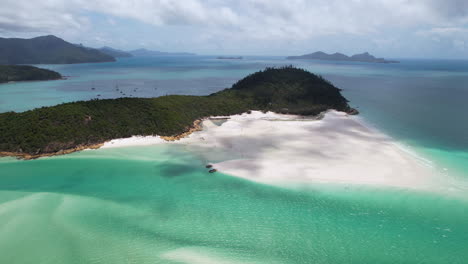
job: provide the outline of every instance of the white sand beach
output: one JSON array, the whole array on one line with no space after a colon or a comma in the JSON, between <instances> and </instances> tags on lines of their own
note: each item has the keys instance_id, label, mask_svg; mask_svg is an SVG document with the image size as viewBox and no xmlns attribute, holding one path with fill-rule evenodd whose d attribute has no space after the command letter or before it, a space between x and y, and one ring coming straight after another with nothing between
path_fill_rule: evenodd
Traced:
<instances>
[{"instance_id":1,"label":"white sand beach","mask_svg":"<svg viewBox=\"0 0 468 264\"><path fill-rule=\"evenodd\" d=\"M203 130L194 133L187 137L175 142L167 142L158 137L137 137L113 140L105 144L102 148L158 144L184 144L210 150L205 152L207 162L215 162L216 158L211 153L225 153L223 160L212 165L220 172L258 182L277 185L319 183L338 183L368 185L381 185L415 189L427 189L433 187L436 173L428 161L417 157L401 147L391 138L376 130L363 125L357 117L342 112L328 111L321 120L297 116L253 111L252 113L232 116L220 125L220 121L204 120Z\"/></svg>"}]
</instances>

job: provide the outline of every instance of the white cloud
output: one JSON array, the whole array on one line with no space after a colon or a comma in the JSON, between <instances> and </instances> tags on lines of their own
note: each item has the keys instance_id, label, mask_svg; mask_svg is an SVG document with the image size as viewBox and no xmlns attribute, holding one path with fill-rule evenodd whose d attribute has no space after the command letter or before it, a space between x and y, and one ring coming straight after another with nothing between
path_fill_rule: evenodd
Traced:
<instances>
[{"instance_id":1,"label":"white cloud","mask_svg":"<svg viewBox=\"0 0 468 264\"><path fill-rule=\"evenodd\" d=\"M466 49L466 42L463 40L456 39L454 40L453 41L453 45L458 49L462 51L465 51Z\"/></svg>"},{"instance_id":2,"label":"white cloud","mask_svg":"<svg viewBox=\"0 0 468 264\"><path fill-rule=\"evenodd\" d=\"M65 28L74 29L79 29L87 26L87 19L78 13L73 12L73 9L69 9L63 1L53 0L33 1L11 0L0 0L0 4L2 7L0 9L0 31L6 32L11 31L19 31L26 32L30 31L35 32L46 32Z\"/></svg>"},{"instance_id":3,"label":"white cloud","mask_svg":"<svg viewBox=\"0 0 468 264\"><path fill-rule=\"evenodd\" d=\"M242 1L196 0L144 0L134 1L112 0L89 1L83 0L46 0L40 1L18 0L0 0L3 7L0 11L0 24L19 27L42 30L47 29L51 30L61 27L70 27L77 28L81 27L79 18L83 11L88 11L102 13L120 17L130 18L157 26L166 25L196 25L215 28L230 27L239 31L252 34L251 37L279 37L283 36L303 38L312 35L336 33L364 34L378 31L381 26L410 26L422 23L426 24L448 22L453 13L457 15L457 19L466 18L468 13L464 11L468 6L465 1L457 0L442 1L374 0L351 0L347 1L335 0L291 0L287 1L279 0L246 0Z\"/></svg>"},{"instance_id":4,"label":"white cloud","mask_svg":"<svg viewBox=\"0 0 468 264\"><path fill-rule=\"evenodd\" d=\"M417 32L420 38L456 29L466 32L468 20L468 1L464 0L287 0L166 0L101 0L97 1L79 0L44 0L40 1L22 0L0 0L0 35L11 35L20 32L44 32L69 36L77 36L93 29L95 34L106 28L93 28L89 14L102 14L110 26L115 25L119 18L129 19L153 26L156 29L167 26L185 27L189 30L196 29L200 34L199 38L186 40L196 42L202 40L223 40L227 42L234 42L238 45L246 43L258 45L299 42L308 40L312 41L320 37L349 35L364 38L378 46L393 45L398 42L399 34Z\"/></svg>"},{"instance_id":5,"label":"white cloud","mask_svg":"<svg viewBox=\"0 0 468 264\"><path fill-rule=\"evenodd\" d=\"M468 32L468 28L458 27L435 27L428 30L423 30L418 32L418 34L423 35L435 35L446 36L462 34L467 34Z\"/></svg>"},{"instance_id":6,"label":"white cloud","mask_svg":"<svg viewBox=\"0 0 468 264\"><path fill-rule=\"evenodd\" d=\"M428 30L417 31L417 34L421 36L428 37L432 40L436 42L441 42L443 41L450 42L455 49L459 51L466 51L466 43L468 43L468 28L460 27L435 27Z\"/></svg>"}]
</instances>

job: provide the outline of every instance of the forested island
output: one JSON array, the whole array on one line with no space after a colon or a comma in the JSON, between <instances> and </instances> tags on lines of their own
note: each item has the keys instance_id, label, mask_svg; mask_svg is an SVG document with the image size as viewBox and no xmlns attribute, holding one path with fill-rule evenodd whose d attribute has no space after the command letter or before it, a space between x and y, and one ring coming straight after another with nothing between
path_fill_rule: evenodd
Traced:
<instances>
[{"instance_id":1,"label":"forested island","mask_svg":"<svg viewBox=\"0 0 468 264\"><path fill-rule=\"evenodd\" d=\"M207 96L193 96L173 95L154 98L124 98L73 102L50 107L45 107L20 113L10 112L0 114L0 156L16 156L22 158L35 158L43 156L67 153L105 142L112 139L129 137L137 135L177 136L193 128L195 121L211 116L230 115L256 110L303 115L316 115L329 109L334 109L352 114L357 113L334 85L321 77L304 70L290 66L281 68L269 68L252 74L235 83L232 87Z\"/></svg>"},{"instance_id":2,"label":"forested island","mask_svg":"<svg viewBox=\"0 0 468 264\"><path fill-rule=\"evenodd\" d=\"M62 64L83 63L106 62L111 62L115 61L115 58L109 55L105 54L98 50L70 43L53 35L43 36L30 39L10 38L0 38L0 64L8 65L15 64Z\"/></svg>"},{"instance_id":3,"label":"forested island","mask_svg":"<svg viewBox=\"0 0 468 264\"><path fill-rule=\"evenodd\" d=\"M33 66L19 65L0 65L0 83L10 82L15 81L28 81L51 80L55 80L60 79L63 77L57 72L45 69L38 68Z\"/></svg>"},{"instance_id":4,"label":"forested island","mask_svg":"<svg viewBox=\"0 0 468 264\"><path fill-rule=\"evenodd\" d=\"M290 56L286 59L296 60L294 59L315 60L338 61L350 61L357 62L378 63L398 63L398 61L388 60L381 58L377 58L367 52L350 56L340 53L328 54L320 51L312 53L299 56Z\"/></svg>"}]
</instances>

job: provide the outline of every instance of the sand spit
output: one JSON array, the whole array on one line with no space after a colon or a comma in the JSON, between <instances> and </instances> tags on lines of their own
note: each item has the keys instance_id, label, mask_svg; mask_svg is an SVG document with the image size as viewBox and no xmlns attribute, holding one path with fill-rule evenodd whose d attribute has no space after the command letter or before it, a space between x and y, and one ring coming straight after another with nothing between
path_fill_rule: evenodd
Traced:
<instances>
[{"instance_id":1,"label":"sand spit","mask_svg":"<svg viewBox=\"0 0 468 264\"><path fill-rule=\"evenodd\" d=\"M202 129L176 141L168 142L159 137L137 137L113 140L104 144L103 148L159 144L184 144L208 150L201 153L206 161L213 165L217 170L224 173L258 182L277 185L312 183L336 183L370 185L381 185L408 188L426 189L431 187L436 173L429 163L409 153L392 139L381 132L363 125L357 117L341 112L329 111L320 118L306 117L254 111L250 114L233 115L220 125L215 124L215 120L203 120ZM224 153L222 162L209 152Z\"/></svg>"},{"instance_id":2,"label":"sand spit","mask_svg":"<svg viewBox=\"0 0 468 264\"><path fill-rule=\"evenodd\" d=\"M314 183L331 183L388 186L416 189L432 189L441 181L437 171L431 167L431 163L408 150L381 132L364 124L360 118L341 112L331 110L317 117L309 117L278 114L270 112L264 113L258 111L225 117L215 117L196 121L193 127L183 134L174 137L140 136L113 140L100 144L79 147L54 153L34 155L18 153L0 153L0 156L13 156L24 159L34 159L39 157L60 155L88 149L109 148L166 144L179 144L187 146L187 151L193 151L216 170L220 172L258 182L282 186L290 185L295 186Z\"/></svg>"}]
</instances>

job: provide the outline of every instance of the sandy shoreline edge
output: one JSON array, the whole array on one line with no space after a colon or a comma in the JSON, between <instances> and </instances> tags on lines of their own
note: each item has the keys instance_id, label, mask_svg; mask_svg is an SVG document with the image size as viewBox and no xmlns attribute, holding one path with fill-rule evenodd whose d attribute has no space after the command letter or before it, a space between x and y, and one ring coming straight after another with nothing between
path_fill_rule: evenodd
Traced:
<instances>
[{"instance_id":1,"label":"sandy shoreline edge","mask_svg":"<svg viewBox=\"0 0 468 264\"><path fill-rule=\"evenodd\" d=\"M203 122L207 120L226 120L231 118L231 116L213 116L205 118L194 120L193 125L184 132L178 135L172 136L164 136L154 135L144 136L136 135L131 137L108 140L104 142L86 145L86 143L73 148L61 150L56 152L34 154L18 152L14 152L0 151L0 157L12 157L24 160L31 160L46 157L50 157L64 155L87 150L91 150L103 148L115 147L136 146L157 144L173 142L187 137L195 132L203 130ZM325 112L315 116L306 116L301 118L308 119L318 119L323 118ZM282 116L288 116L287 114Z\"/></svg>"},{"instance_id":2,"label":"sandy shoreline edge","mask_svg":"<svg viewBox=\"0 0 468 264\"><path fill-rule=\"evenodd\" d=\"M226 174L262 183L281 186L290 185L300 185L304 183L337 183L382 186L416 189L432 189L437 181L437 173L430 162L374 127L367 125L363 119L330 109L320 116L310 117L278 114L270 112L264 113L257 111L222 118L228 118L221 124L215 124L217 117L203 120L201 124L203 128L175 141L169 142L159 137L136 137L112 140L104 144L101 148L110 148L164 144L185 144L197 149L197 154L219 171ZM223 157L220 161L218 153L223 153Z\"/></svg>"},{"instance_id":3,"label":"sandy shoreline edge","mask_svg":"<svg viewBox=\"0 0 468 264\"><path fill-rule=\"evenodd\" d=\"M55 152L47 153L34 154L15 152L5 152L0 151L0 157L14 157L19 159L28 160L38 159L38 158L64 155L85 150L90 150L99 149L103 147L108 143L116 140L119 141L124 141L131 140L135 138L151 138L155 139L162 140L162 142L168 142L180 140L182 138L186 137L194 132L202 130L201 122L204 120L200 119L199 120L195 120L193 124L187 131L175 136L156 136L158 135L150 136L133 136L129 138L116 139L110 140L100 143L93 144L87 145L80 145L76 147Z\"/></svg>"},{"instance_id":4,"label":"sandy shoreline edge","mask_svg":"<svg viewBox=\"0 0 468 264\"><path fill-rule=\"evenodd\" d=\"M12 153L7 154L25 159L66 154L87 149L99 149L166 144L183 144L220 172L230 175L261 183L281 186L317 183L333 183L399 187L397 188L431 190L442 181L429 160L427 160L377 129L367 124L362 118L333 110L329 110L318 116L306 116L288 115L257 111L224 117L212 117L195 121L192 127L180 135L172 137L148 136L137 136L112 140L91 146L84 146L56 153L35 156Z\"/></svg>"},{"instance_id":5,"label":"sandy shoreline edge","mask_svg":"<svg viewBox=\"0 0 468 264\"><path fill-rule=\"evenodd\" d=\"M45 157L49 157L63 155L69 154L80 151L94 149L98 149L105 145L103 144L105 143L96 143L98 144L84 145L80 145L74 148L69 149L61 150L57 152L48 153L34 154L15 152L0 152L0 158L3 157L14 157L20 159L27 160L31 160L40 158Z\"/></svg>"}]
</instances>

